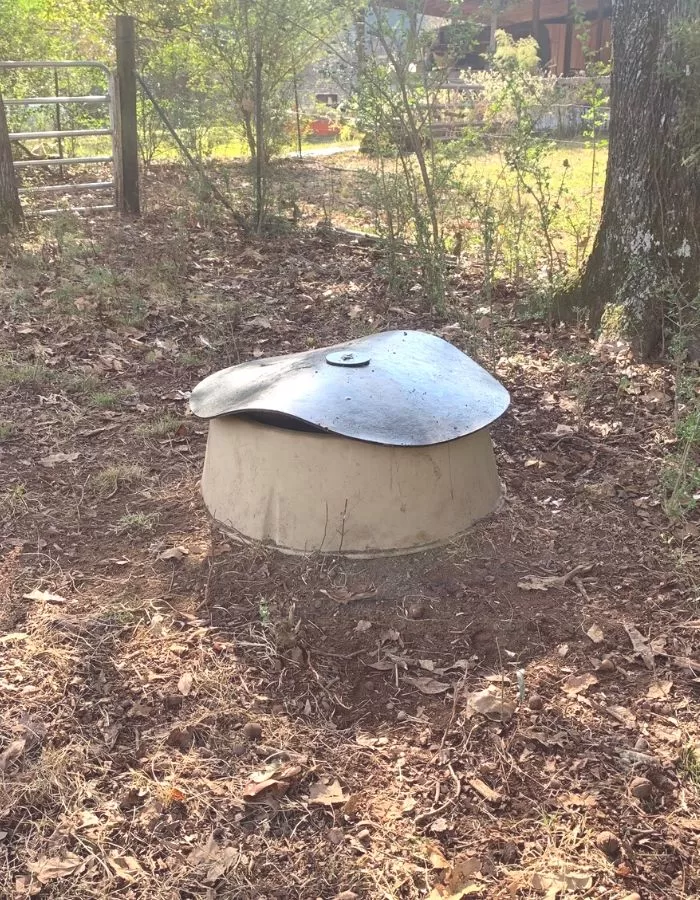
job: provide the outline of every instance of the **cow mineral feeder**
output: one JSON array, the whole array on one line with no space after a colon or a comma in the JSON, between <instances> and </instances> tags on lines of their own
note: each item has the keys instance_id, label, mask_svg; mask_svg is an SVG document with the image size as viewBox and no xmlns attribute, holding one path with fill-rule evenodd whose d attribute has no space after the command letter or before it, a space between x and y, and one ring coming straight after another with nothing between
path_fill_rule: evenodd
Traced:
<instances>
[{"instance_id":1,"label":"cow mineral feeder","mask_svg":"<svg viewBox=\"0 0 700 900\"><path fill-rule=\"evenodd\" d=\"M267 544L289 553L320 552L369 557L419 551L446 542L497 508L502 494L488 426L508 408L509 394L492 376L455 347L436 336L416 331L389 331L330 347L240 364L209 375L193 390L189 404L195 416L211 419L202 482L203 500L216 522L235 538Z\"/></svg>"}]
</instances>

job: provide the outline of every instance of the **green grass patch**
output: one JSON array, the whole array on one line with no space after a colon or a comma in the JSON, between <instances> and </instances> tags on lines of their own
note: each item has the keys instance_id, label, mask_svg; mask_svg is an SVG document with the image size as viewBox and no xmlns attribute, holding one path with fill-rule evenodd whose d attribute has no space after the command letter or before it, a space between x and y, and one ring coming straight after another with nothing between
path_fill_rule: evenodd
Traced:
<instances>
[{"instance_id":1,"label":"green grass patch","mask_svg":"<svg viewBox=\"0 0 700 900\"><path fill-rule=\"evenodd\" d=\"M685 779L693 783L696 787L700 787L700 750L696 747L692 745L687 745L682 750L677 763L677 768L680 776Z\"/></svg>"},{"instance_id":2,"label":"green grass patch","mask_svg":"<svg viewBox=\"0 0 700 900\"><path fill-rule=\"evenodd\" d=\"M41 363L25 363L16 361L10 355L0 356L0 387L10 387L16 385L29 384L33 383L38 384L55 380L55 373Z\"/></svg>"},{"instance_id":3,"label":"green grass patch","mask_svg":"<svg viewBox=\"0 0 700 900\"><path fill-rule=\"evenodd\" d=\"M27 501L26 499L27 489L24 484L18 483L8 488L4 491L0 493L0 513L2 517L8 520L24 512L27 508Z\"/></svg>"},{"instance_id":4,"label":"green grass patch","mask_svg":"<svg viewBox=\"0 0 700 900\"><path fill-rule=\"evenodd\" d=\"M97 391L91 392L88 398L88 402L91 407L103 409L115 409L119 407L124 398L128 396L130 392L124 389L120 389L115 391Z\"/></svg>"},{"instance_id":5,"label":"green grass patch","mask_svg":"<svg viewBox=\"0 0 700 900\"><path fill-rule=\"evenodd\" d=\"M184 367L198 367L206 364L207 360L203 355L196 352L183 352L178 355L178 362Z\"/></svg>"},{"instance_id":6,"label":"green grass patch","mask_svg":"<svg viewBox=\"0 0 700 900\"><path fill-rule=\"evenodd\" d=\"M136 513L128 513L122 516L118 521L116 526L119 533L125 533L150 532L156 527L158 520L158 513L153 513L138 512Z\"/></svg>"},{"instance_id":7,"label":"green grass patch","mask_svg":"<svg viewBox=\"0 0 700 900\"><path fill-rule=\"evenodd\" d=\"M107 467L98 472L92 479L93 486L97 493L104 497L113 495L120 487L138 485L146 479L146 470L141 466L134 464L122 464Z\"/></svg>"},{"instance_id":8,"label":"green grass patch","mask_svg":"<svg viewBox=\"0 0 700 900\"><path fill-rule=\"evenodd\" d=\"M163 438L174 434L186 421L170 414L165 414L152 422L142 425L137 428L137 433L145 437L154 438Z\"/></svg>"}]
</instances>

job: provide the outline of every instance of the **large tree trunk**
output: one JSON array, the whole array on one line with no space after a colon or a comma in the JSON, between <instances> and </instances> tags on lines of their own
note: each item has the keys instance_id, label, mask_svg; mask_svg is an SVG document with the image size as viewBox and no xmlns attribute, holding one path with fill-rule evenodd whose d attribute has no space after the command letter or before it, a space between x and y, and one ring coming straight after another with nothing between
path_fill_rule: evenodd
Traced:
<instances>
[{"instance_id":1,"label":"large tree trunk","mask_svg":"<svg viewBox=\"0 0 700 900\"><path fill-rule=\"evenodd\" d=\"M597 330L607 303L620 305L626 330L641 355L648 356L661 349L669 304L687 302L698 294L700 271L700 185L698 165L690 160L698 137L697 106L698 77L697 60L683 59L681 29L700 26L700 0L615 0L613 8L613 67L611 89L611 122L609 158L601 223L589 261L574 295L575 304L589 308L591 326Z\"/></svg>"},{"instance_id":2,"label":"large tree trunk","mask_svg":"<svg viewBox=\"0 0 700 900\"><path fill-rule=\"evenodd\" d=\"M10 141L4 104L0 94L0 234L8 234L23 222L23 216L14 171Z\"/></svg>"}]
</instances>

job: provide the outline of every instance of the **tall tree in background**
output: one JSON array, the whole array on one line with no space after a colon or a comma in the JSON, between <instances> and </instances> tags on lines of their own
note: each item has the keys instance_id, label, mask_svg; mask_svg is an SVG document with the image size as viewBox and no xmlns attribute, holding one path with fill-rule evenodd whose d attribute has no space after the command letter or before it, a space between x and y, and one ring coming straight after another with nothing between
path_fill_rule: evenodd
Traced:
<instances>
[{"instance_id":1,"label":"tall tree in background","mask_svg":"<svg viewBox=\"0 0 700 900\"><path fill-rule=\"evenodd\" d=\"M602 217L594 247L579 284L564 301L588 309L591 327L597 328L608 303L620 304L626 329L640 354L647 357L662 348L664 323L672 305L692 302L700 289L700 185L697 149L700 126L697 118L700 71L697 56L687 53L687 35L700 28L700 0L616 0L613 6L613 66L611 86L611 122L609 156Z\"/></svg>"},{"instance_id":2,"label":"tall tree in background","mask_svg":"<svg viewBox=\"0 0 700 900\"><path fill-rule=\"evenodd\" d=\"M23 214L17 187L13 164L11 147L4 103L0 94L0 234L7 234L16 229L23 221Z\"/></svg>"}]
</instances>

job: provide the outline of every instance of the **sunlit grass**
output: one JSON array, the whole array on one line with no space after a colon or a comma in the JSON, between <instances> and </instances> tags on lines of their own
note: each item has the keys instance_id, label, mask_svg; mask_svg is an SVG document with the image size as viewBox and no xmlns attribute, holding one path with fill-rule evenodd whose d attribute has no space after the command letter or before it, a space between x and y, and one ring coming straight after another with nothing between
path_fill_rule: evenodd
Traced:
<instances>
[{"instance_id":1,"label":"sunlit grass","mask_svg":"<svg viewBox=\"0 0 700 900\"><path fill-rule=\"evenodd\" d=\"M158 514L154 513L136 512L138 513L128 513L124 515L118 520L116 528L118 532L122 533L133 532L148 532L154 529L158 521Z\"/></svg>"}]
</instances>

